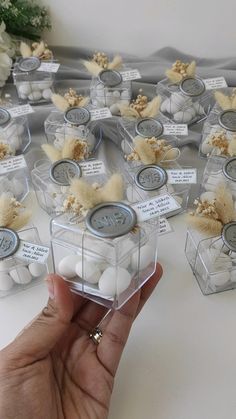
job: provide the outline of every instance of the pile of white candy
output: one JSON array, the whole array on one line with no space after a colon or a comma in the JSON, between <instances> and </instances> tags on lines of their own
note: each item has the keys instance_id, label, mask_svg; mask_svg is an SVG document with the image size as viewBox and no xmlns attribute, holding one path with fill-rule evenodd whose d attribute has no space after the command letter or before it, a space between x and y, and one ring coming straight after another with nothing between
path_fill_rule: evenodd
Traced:
<instances>
[{"instance_id":1,"label":"pile of white candy","mask_svg":"<svg viewBox=\"0 0 236 419\"><path fill-rule=\"evenodd\" d=\"M191 98L186 96L182 93L175 92L171 94L170 98L166 98L162 103L160 108L161 112L169 114L171 118L176 122L181 123L189 123L193 121L201 118L205 113L204 109L201 104L197 101L193 102Z\"/></svg>"},{"instance_id":2,"label":"pile of white candy","mask_svg":"<svg viewBox=\"0 0 236 419\"><path fill-rule=\"evenodd\" d=\"M96 139L94 135L86 126L82 125L78 126L79 127L74 127L69 124L65 124L63 125L58 125L58 126L55 130L55 138L53 142L54 146L58 149L60 150L63 148L64 144L65 141L72 138L75 139L77 138L86 141L88 146L88 152L92 152L95 147L96 143ZM50 129L50 133L51 135L51 131Z\"/></svg>"},{"instance_id":3,"label":"pile of white candy","mask_svg":"<svg viewBox=\"0 0 236 419\"><path fill-rule=\"evenodd\" d=\"M16 175L10 179L9 175L2 175L0 178L0 195L4 193L7 193L10 197L14 198L18 201L22 201L20 200L27 194L28 190L28 182L26 178L22 179L23 178L19 178L19 176L16 171Z\"/></svg>"},{"instance_id":4,"label":"pile of white candy","mask_svg":"<svg viewBox=\"0 0 236 419\"><path fill-rule=\"evenodd\" d=\"M24 126L21 124L19 124L14 121L11 121L4 129L0 130L0 143L4 143L9 145L10 148L13 155L20 151L22 147L22 135L24 132Z\"/></svg>"},{"instance_id":5,"label":"pile of white candy","mask_svg":"<svg viewBox=\"0 0 236 419\"><path fill-rule=\"evenodd\" d=\"M0 261L0 291L8 291L13 288L14 285L21 285L23 286L30 283L33 279L40 277L46 273L45 265L34 262L27 265L16 265L14 258L11 258Z\"/></svg>"},{"instance_id":6,"label":"pile of white candy","mask_svg":"<svg viewBox=\"0 0 236 419\"><path fill-rule=\"evenodd\" d=\"M121 104L124 105L129 105L131 98L131 92L127 89L108 89L110 88L104 86L102 83L98 83L95 88L91 89L91 94L90 92L91 100L92 104L98 108L107 107L108 107L113 115L119 115L120 111L119 112L119 107L117 105Z\"/></svg>"},{"instance_id":7,"label":"pile of white candy","mask_svg":"<svg viewBox=\"0 0 236 419\"><path fill-rule=\"evenodd\" d=\"M28 82L30 81L17 82L16 85L18 92L19 97L24 100L34 101L36 102L41 100L45 100L49 101L51 98L52 93L51 89L53 82L53 80L43 80L41 81L34 81Z\"/></svg>"}]
</instances>

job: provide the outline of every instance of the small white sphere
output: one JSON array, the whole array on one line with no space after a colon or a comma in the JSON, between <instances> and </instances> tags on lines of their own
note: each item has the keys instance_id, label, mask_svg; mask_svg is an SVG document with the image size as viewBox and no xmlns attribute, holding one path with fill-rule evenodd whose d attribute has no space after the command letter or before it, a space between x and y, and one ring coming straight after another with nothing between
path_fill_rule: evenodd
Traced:
<instances>
[{"instance_id":1,"label":"small white sphere","mask_svg":"<svg viewBox=\"0 0 236 419\"><path fill-rule=\"evenodd\" d=\"M173 101L174 100L169 99L169 101L165 104L166 112L168 112L168 113L173 115L174 114L178 113L180 109L180 106Z\"/></svg>"},{"instance_id":2,"label":"small white sphere","mask_svg":"<svg viewBox=\"0 0 236 419\"><path fill-rule=\"evenodd\" d=\"M23 84L24 83L20 84L18 88L18 93L19 91L20 96L23 95L27 97L31 92L32 90L29 83L25 83Z\"/></svg>"},{"instance_id":3,"label":"small white sphere","mask_svg":"<svg viewBox=\"0 0 236 419\"><path fill-rule=\"evenodd\" d=\"M51 87L53 83L50 79L49 81L42 81L37 84L39 90L50 90L50 86Z\"/></svg>"},{"instance_id":4,"label":"small white sphere","mask_svg":"<svg viewBox=\"0 0 236 419\"><path fill-rule=\"evenodd\" d=\"M42 97L42 96L41 92L37 90L38 91L34 91L28 96L29 100L36 101L40 100Z\"/></svg>"},{"instance_id":5,"label":"small white sphere","mask_svg":"<svg viewBox=\"0 0 236 419\"><path fill-rule=\"evenodd\" d=\"M19 93L20 100L21 99L26 100L28 97L28 95L21 94Z\"/></svg>"},{"instance_id":6,"label":"small white sphere","mask_svg":"<svg viewBox=\"0 0 236 419\"><path fill-rule=\"evenodd\" d=\"M76 273L76 265L81 261L81 257L78 255L68 255L60 260L59 264L57 269L59 274L69 279L75 277Z\"/></svg>"},{"instance_id":7,"label":"small white sphere","mask_svg":"<svg viewBox=\"0 0 236 419\"><path fill-rule=\"evenodd\" d=\"M34 262L28 265L28 267L29 271L33 277L38 277L44 275L46 273L46 269L45 265L38 263Z\"/></svg>"},{"instance_id":8,"label":"small white sphere","mask_svg":"<svg viewBox=\"0 0 236 419\"><path fill-rule=\"evenodd\" d=\"M108 267L102 274L99 280L98 285L99 288L102 293L106 296L114 296L119 295L129 287L131 280L131 276L129 272L125 269L120 267L114 268L116 267Z\"/></svg>"},{"instance_id":9,"label":"small white sphere","mask_svg":"<svg viewBox=\"0 0 236 419\"><path fill-rule=\"evenodd\" d=\"M113 97L117 100L118 99L120 99L120 92L117 90L116 89L113 93Z\"/></svg>"},{"instance_id":10,"label":"small white sphere","mask_svg":"<svg viewBox=\"0 0 236 419\"><path fill-rule=\"evenodd\" d=\"M11 278L9 274L1 272L0 273L0 291L7 291L11 289L13 287L14 283L13 279Z\"/></svg>"},{"instance_id":11,"label":"small white sphere","mask_svg":"<svg viewBox=\"0 0 236 419\"><path fill-rule=\"evenodd\" d=\"M94 264L96 263L92 263L89 261L85 260L82 262L83 261L79 261L76 265L75 270L77 275L82 279L92 284L97 284L101 275L101 271L99 269L98 265Z\"/></svg>"},{"instance_id":12,"label":"small white sphere","mask_svg":"<svg viewBox=\"0 0 236 419\"><path fill-rule=\"evenodd\" d=\"M193 119L196 115L196 111L194 107L190 107L188 110L188 113L189 111L192 115L192 117Z\"/></svg>"},{"instance_id":13,"label":"small white sphere","mask_svg":"<svg viewBox=\"0 0 236 419\"><path fill-rule=\"evenodd\" d=\"M116 105L118 104L112 104L114 105L110 106L110 110L113 116L114 115L120 115L120 110L118 106Z\"/></svg>"},{"instance_id":14,"label":"small white sphere","mask_svg":"<svg viewBox=\"0 0 236 419\"><path fill-rule=\"evenodd\" d=\"M129 90L127 89L126 89L122 91L120 97L121 95L121 99L124 100L129 100L131 99Z\"/></svg>"},{"instance_id":15,"label":"small white sphere","mask_svg":"<svg viewBox=\"0 0 236 419\"><path fill-rule=\"evenodd\" d=\"M154 256L154 252L152 247L148 244L146 244L140 248L140 252L138 248L132 255L131 258L131 266L133 270L137 271L138 267L141 270L145 269L152 261L153 263Z\"/></svg>"},{"instance_id":16,"label":"small white sphere","mask_svg":"<svg viewBox=\"0 0 236 419\"><path fill-rule=\"evenodd\" d=\"M49 89L44 89L42 93L43 98L46 100L50 100L52 95L52 93L51 89L47 88Z\"/></svg>"},{"instance_id":17,"label":"small white sphere","mask_svg":"<svg viewBox=\"0 0 236 419\"><path fill-rule=\"evenodd\" d=\"M23 266L18 266L17 268L13 269L10 271L10 275L14 281L15 282L19 284L27 284L31 282L32 278L32 277L27 267Z\"/></svg>"},{"instance_id":18,"label":"small white sphere","mask_svg":"<svg viewBox=\"0 0 236 419\"><path fill-rule=\"evenodd\" d=\"M13 151L14 149L14 152L20 150L22 146L22 142L20 137L18 136L11 136L10 141L10 146Z\"/></svg>"},{"instance_id":19,"label":"small white sphere","mask_svg":"<svg viewBox=\"0 0 236 419\"><path fill-rule=\"evenodd\" d=\"M210 277L210 281L213 286L222 286L226 284L230 279L230 272L218 272L220 273L212 274Z\"/></svg>"},{"instance_id":20,"label":"small white sphere","mask_svg":"<svg viewBox=\"0 0 236 419\"><path fill-rule=\"evenodd\" d=\"M216 198L216 194L215 193L211 191L206 191L208 192L203 192L200 196L200 200L203 201L213 202Z\"/></svg>"},{"instance_id":21,"label":"small white sphere","mask_svg":"<svg viewBox=\"0 0 236 419\"><path fill-rule=\"evenodd\" d=\"M180 107L184 106L187 103L185 102L189 102L189 98L188 98L184 95L181 93L176 92L171 94L171 100L177 104L175 105L178 105Z\"/></svg>"}]
</instances>

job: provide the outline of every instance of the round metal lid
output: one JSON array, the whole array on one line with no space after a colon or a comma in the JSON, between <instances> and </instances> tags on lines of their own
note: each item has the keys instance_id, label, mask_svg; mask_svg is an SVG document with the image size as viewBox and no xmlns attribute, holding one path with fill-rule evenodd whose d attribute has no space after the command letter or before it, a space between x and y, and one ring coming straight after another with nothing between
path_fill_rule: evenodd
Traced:
<instances>
[{"instance_id":1,"label":"round metal lid","mask_svg":"<svg viewBox=\"0 0 236 419\"><path fill-rule=\"evenodd\" d=\"M22 58L19 62L18 66L21 71L26 72L31 72L36 70L40 67L41 63L40 59L37 57L31 57L27 58Z\"/></svg>"},{"instance_id":2,"label":"round metal lid","mask_svg":"<svg viewBox=\"0 0 236 419\"><path fill-rule=\"evenodd\" d=\"M180 88L181 92L188 96L195 97L193 96L198 96L204 93L205 89L205 85L203 81L201 79L194 77L190 77L183 79L181 83L180 84Z\"/></svg>"},{"instance_id":3,"label":"round metal lid","mask_svg":"<svg viewBox=\"0 0 236 419\"><path fill-rule=\"evenodd\" d=\"M230 250L235 252L236 250L236 222L231 222L229 223L224 225L223 229L222 230L221 236L224 243Z\"/></svg>"},{"instance_id":4,"label":"round metal lid","mask_svg":"<svg viewBox=\"0 0 236 419\"><path fill-rule=\"evenodd\" d=\"M236 131L236 110L232 109L228 109L230 110L226 110L220 113L219 118L218 120L220 125L225 129L231 131Z\"/></svg>"},{"instance_id":5,"label":"round metal lid","mask_svg":"<svg viewBox=\"0 0 236 419\"><path fill-rule=\"evenodd\" d=\"M153 118L143 118L136 123L135 128L136 132L141 136L146 138L157 137L161 136L163 132L164 128L161 122L158 121Z\"/></svg>"},{"instance_id":6,"label":"round metal lid","mask_svg":"<svg viewBox=\"0 0 236 419\"><path fill-rule=\"evenodd\" d=\"M108 202L98 205L91 210L90 210L86 217L86 226L90 232L99 237L108 238L113 238L121 236L130 232L134 227L137 223L137 217L135 211L129 206L120 202Z\"/></svg>"},{"instance_id":7,"label":"round metal lid","mask_svg":"<svg viewBox=\"0 0 236 419\"><path fill-rule=\"evenodd\" d=\"M146 191L151 191L159 189L167 183L168 175L167 177L167 172L162 168L156 165L145 165L140 168L136 174L134 179L137 186L142 189Z\"/></svg>"},{"instance_id":8,"label":"round metal lid","mask_svg":"<svg viewBox=\"0 0 236 419\"><path fill-rule=\"evenodd\" d=\"M0 126L2 126L6 124L10 121L11 117L10 113L5 109L4 108L0 108Z\"/></svg>"},{"instance_id":9,"label":"round metal lid","mask_svg":"<svg viewBox=\"0 0 236 419\"><path fill-rule=\"evenodd\" d=\"M88 123L90 119L90 113L88 109L81 107L72 107L66 111L64 115L64 120L70 124L79 126L80 125L84 125Z\"/></svg>"},{"instance_id":10,"label":"round metal lid","mask_svg":"<svg viewBox=\"0 0 236 419\"><path fill-rule=\"evenodd\" d=\"M19 237L17 233L11 229L0 227L0 259L3 259L13 255L17 250L19 246L20 242L20 241Z\"/></svg>"},{"instance_id":11,"label":"round metal lid","mask_svg":"<svg viewBox=\"0 0 236 419\"><path fill-rule=\"evenodd\" d=\"M118 85L122 82L122 78L121 74L117 71L107 69L109 70L103 70L98 74L99 81L107 87L114 87Z\"/></svg>"},{"instance_id":12,"label":"round metal lid","mask_svg":"<svg viewBox=\"0 0 236 419\"><path fill-rule=\"evenodd\" d=\"M223 174L229 179L233 181L236 181L236 157L234 157L230 159L227 159L223 166L222 171L223 169Z\"/></svg>"},{"instance_id":13,"label":"round metal lid","mask_svg":"<svg viewBox=\"0 0 236 419\"><path fill-rule=\"evenodd\" d=\"M72 160L68 159L62 159L53 163L50 169L50 176L53 182L57 183L58 185L65 186L69 186L70 184L70 180L75 177L80 177L82 174L81 168L80 168L79 164Z\"/></svg>"}]
</instances>

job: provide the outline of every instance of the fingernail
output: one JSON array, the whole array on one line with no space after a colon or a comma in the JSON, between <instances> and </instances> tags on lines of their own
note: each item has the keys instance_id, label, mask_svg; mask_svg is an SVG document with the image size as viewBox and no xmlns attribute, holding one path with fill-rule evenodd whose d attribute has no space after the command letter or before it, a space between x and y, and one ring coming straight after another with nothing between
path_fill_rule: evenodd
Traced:
<instances>
[{"instance_id":1,"label":"fingernail","mask_svg":"<svg viewBox=\"0 0 236 419\"><path fill-rule=\"evenodd\" d=\"M51 276L47 276L46 280L49 296L52 299L54 299L54 285L53 278Z\"/></svg>"}]
</instances>

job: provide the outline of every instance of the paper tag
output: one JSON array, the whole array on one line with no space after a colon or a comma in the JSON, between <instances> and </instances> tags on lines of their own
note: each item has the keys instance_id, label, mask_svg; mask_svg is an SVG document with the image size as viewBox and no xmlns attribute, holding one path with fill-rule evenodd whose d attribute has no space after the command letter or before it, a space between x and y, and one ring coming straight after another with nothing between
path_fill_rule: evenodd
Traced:
<instances>
[{"instance_id":1,"label":"paper tag","mask_svg":"<svg viewBox=\"0 0 236 419\"><path fill-rule=\"evenodd\" d=\"M167 233L172 232L172 228L170 224L166 218L162 217L159 220L159 236L163 235Z\"/></svg>"},{"instance_id":2,"label":"paper tag","mask_svg":"<svg viewBox=\"0 0 236 419\"><path fill-rule=\"evenodd\" d=\"M19 247L17 251L14 256L18 257L19 258L28 262L36 262L41 264L45 264L48 258L50 249L47 247L43 246L39 244L32 243L22 240L21 239Z\"/></svg>"},{"instance_id":3,"label":"paper tag","mask_svg":"<svg viewBox=\"0 0 236 419\"><path fill-rule=\"evenodd\" d=\"M196 184L197 182L197 170L196 168L193 168L189 169L168 169L166 170L168 175L168 183L171 184Z\"/></svg>"},{"instance_id":4,"label":"paper tag","mask_svg":"<svg viewBox=\"0 0 236 419\"><path fill-rule=\"evenodd\" d=\"M81 161L80 166L82 170L82 176L88 176L104 174L106 173L106 169L104 164L102 161L96 160L91 160L93 161L82 162Z\"/></svg>"},{"instance_id":5,"label":"paper tag","mask_svg":"<svg viewBox=\"0 0 236 419\"><path fill-rule=\"evenodd\" d=\"M112 117L112 115L110 109L106 107L102 108L93 110L90 110L90 116L91 116L90 120L92 121L101 120L99 119L104 119Z\"/></svg>"},{"instance_id":6,"label":"paper tag","mask_svg":"<svg viewBox=\"0 0 236 419\"><path fill-rule=\"evenodd\" d=\"M136 212L138 218L138 222L146 221L147 220L166 214L170 212L178 209L181 207L177 202L171 195L167 194L163 194L149 200L145 201L132 205L133 208Z\"/></svg>"},{"instance_id":7,"label":"paper tag","mask_svg":"<svg viewBox=\"0 0 236 419\"><path fill-rule=\"evenodd\" d=\"M9 112L12 118L28 114L34 113L34 111L30 104L25 104L27 105L23 105L8 109Z\"/></svg>"},{"instance_id":8,"label":"paper tag","mask_svg":"<svg viewBox=\"0 0 236 419\"><path fill-rule=\"evenodd\" d=\"M125 81L140 79L141 77L141 75L139 71L140 70L134 69L132 70L131 70L120 72L121 76L122 76L122 80Z\"/></svg>"},{"instance_id":9,"label":"paper tag","mask_svg":"<svg viewBox=\"0 0 236 419\"><path fill-rule=\"evenodd\" d=\"M40 66L37 70L38 71L47 72L56 73L58 70L60 66L60 64L58 63L42 62Z\"/></svg>"},{"instance_id":10,"label":"paper tag","mask_svg":"<svg viewBox=\"0 0 236 419\"><path fill-rule=\"evenodd\" d=\"M19 155L2 161L0 161L0 175L3 174L13 171L17 170L18 169L22 169L27 167L25 159L23 155Z\"/></svg>"},{"instance_id":11,"label":"paper tag","mask_svg":"<svg viewBox=\"0 0 236 419\"><path fill-rule=\"evenodd\" d=\"M224 77L216 77L214 78L204 79L203 81L205 85L206 89L206 90L210 90L214 89L227 87L227 83Z\"/></svg>"},{"instance_id":12,"label":"paper tag","mask_svg":"<svg viewBox=\"0 0 236 419\"><path fill-rule=\"evenodd\" d=\"M167 125L163 125L164 129L163 133L164 135L168 135L183 136L188 135L188 125L186 124L165 124Z\"/></svg>"}]
</instances>

